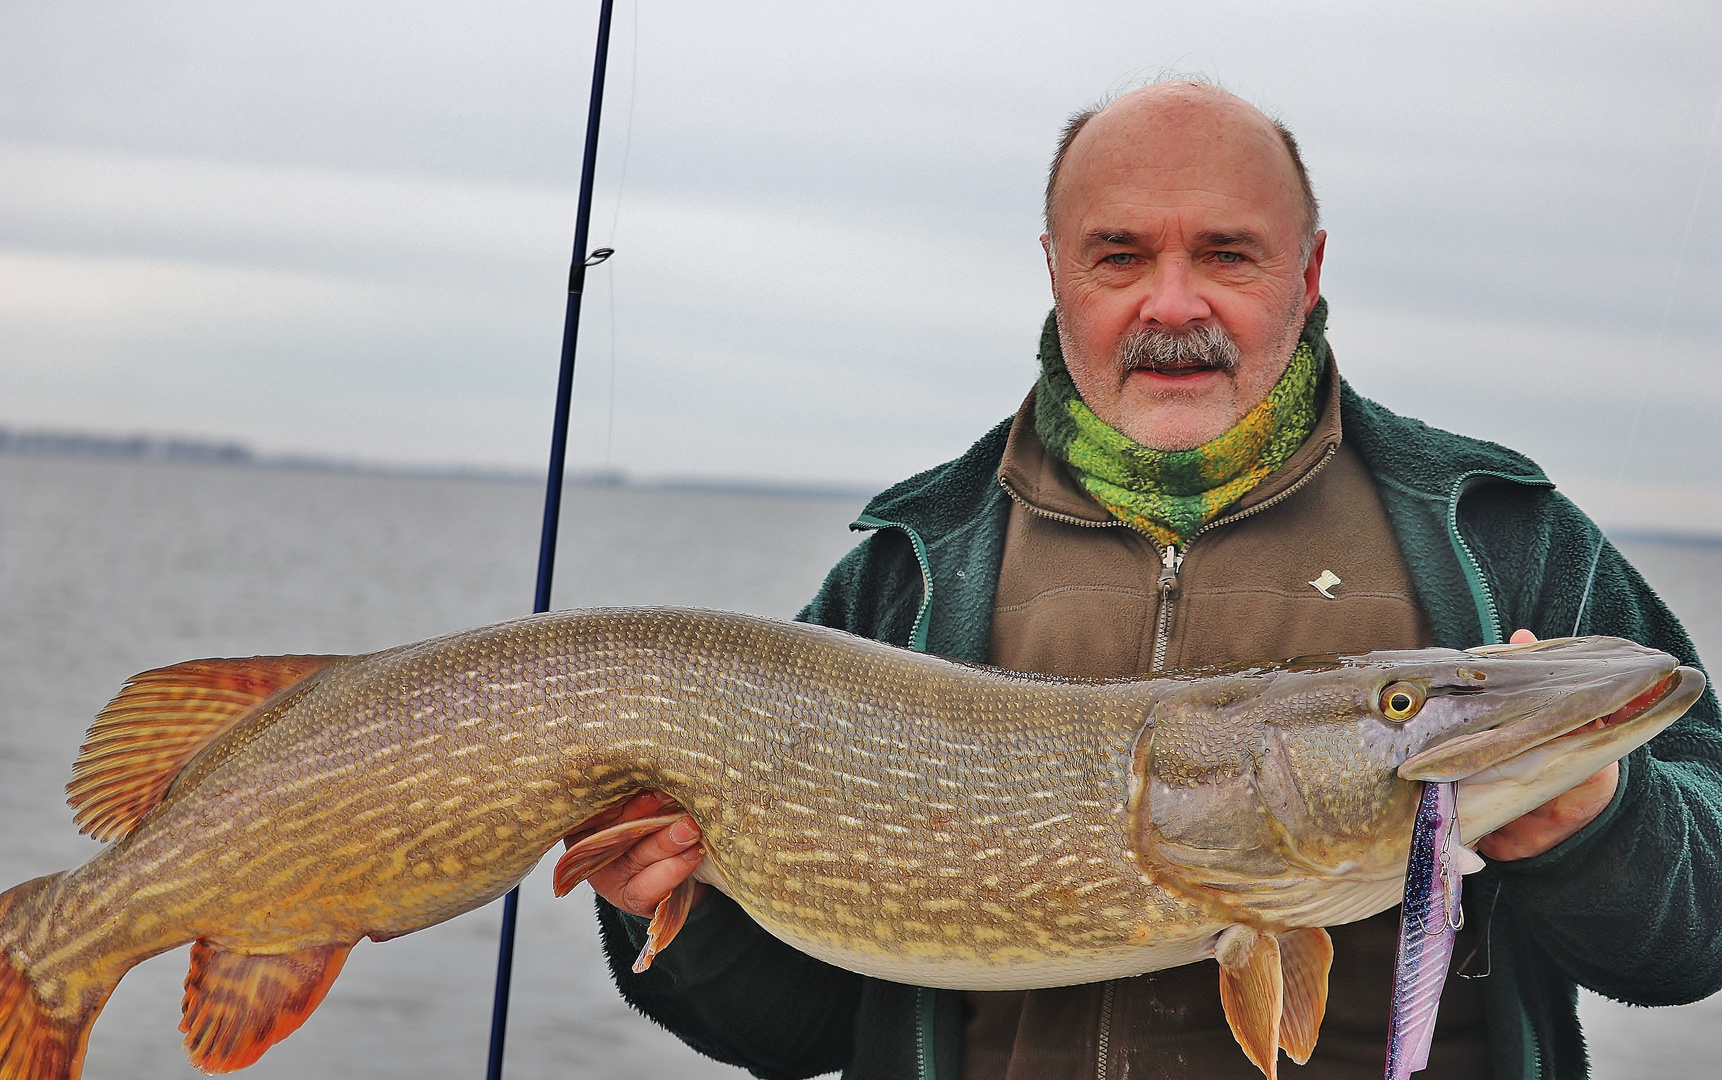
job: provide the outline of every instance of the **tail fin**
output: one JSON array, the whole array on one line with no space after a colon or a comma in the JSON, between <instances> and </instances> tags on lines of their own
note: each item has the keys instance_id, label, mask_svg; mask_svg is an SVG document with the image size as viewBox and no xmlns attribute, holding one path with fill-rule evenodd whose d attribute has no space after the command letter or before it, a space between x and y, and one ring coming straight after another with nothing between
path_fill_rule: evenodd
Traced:
<instances>
[{"instance_id":1,"label":"tail fin","mask_svg":"<svg viewBox=\"0 0 1722 1080\"><path fill-rule=\"evenodd\" d=\"M112 990L112 985L87 988L62 1004L43 1000L15 945L39 916L36 898L54 885L63 873L31 880L0 895L0 1080L75 1080L80 1074L90 1029Z\"/></svg>"}]
</instances>

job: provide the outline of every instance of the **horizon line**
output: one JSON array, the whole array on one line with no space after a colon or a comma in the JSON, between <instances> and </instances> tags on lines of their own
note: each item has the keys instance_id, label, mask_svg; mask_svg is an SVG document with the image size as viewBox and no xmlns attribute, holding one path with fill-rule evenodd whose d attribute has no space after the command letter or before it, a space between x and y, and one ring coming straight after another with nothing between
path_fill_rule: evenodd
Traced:
<instances>
[{"instance_id":1,"label":"horizon line","mask_svg":"<svg viewBox=\"0 0 1722 1080\"><path fill-rule=\"evenodd\" d=\"M216 466L333 474L516 483L543 483L542 471L516 467L471 465L458 463L424 464L393 463L299 452L261 453L242 440L134 433L123 435L65 429L21 429L0 425L0 455L141 462L151 464ZM890 484L693 475L635 476L618 467L576 469L566 473L563 486L808 498L872 498ZM1722 532L1685 531L1661 525L1624 525L1602 528L1611 541L1722 547Z\"/></svg>"}]
</instances>

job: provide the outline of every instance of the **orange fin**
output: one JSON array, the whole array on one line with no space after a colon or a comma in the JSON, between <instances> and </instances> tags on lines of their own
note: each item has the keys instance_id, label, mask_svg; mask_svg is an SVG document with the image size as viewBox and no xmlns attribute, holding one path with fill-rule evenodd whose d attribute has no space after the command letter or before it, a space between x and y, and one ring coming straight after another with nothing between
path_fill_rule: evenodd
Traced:
<instances>
[{"instance_id":1,"label":"orange fin","mask_svg":"<svg viewBox=\"0 0 1722 1080\"><path fill-rule=\"evenodd\" d=\"M686 922L697 894L697 883L693 877L686 878L667 896L658 905L649 924L647 941L631 969L637 974L649 969L657 954L669 945Z\"/></svg>"},{"instance_id":2,"label":"orange fin","mask_svg":"<svg viewBox=\"0 0 1722 1080\"><path fill-rule=\"evenodd\" d=\"M191 1064L206 1073L231 1072L253 1064L268 1048L298 1029L323 999L340 970L352 946L345 944L329 944L291 953L272 955L246 954L219 949L199 939L192 947L190 971L186 980L180 1027Z\"/></svg>"},{"instance_id":3,"label":"orange fin","mask_svg":"<svg viewBox=\"0 0 1722 1080\"><path fill-rule=\"evenodd\" d=\"M1216 946L1216 959L1219 963L1221 999L1229 1026L1246 1055L1271 1080L1277 1080L1277 1064L1283 1003L1283 991L1279 944L1273 935L1260 933L1247 926L1235 925L1222 932Z\"/></svg>"},{"instance_id":4,"label":"orange fin","mask_svg":"<svg viewBox=\"0 0 1722 1080\"><path fill-rule=\"evenodd\" d=\"M678 813L633 819L598 831L574 844L560 858L554 870L553 887L556 896L561 897L627 851L632 845L651 833L668 826L689 815Z\"/></svg>"},{"instance_id":5,"label":"orange fin","mask_svg":"<svg viewBox=\"0 0 1722 1080\"><path fill-rule=\"evenodd\" d=\"M1326 931L1319 927L1291 931L1278 938L1284 987L1284 1002L1278 1043L1298 1065L1306 1064L1316 1045L1327 1002L1329 974L1333 957L1332 941Z\"/></svg>"},{"instance_id":6,"label":"orange fin","mask_svg":"<svg viewBox=\"0 0 1722 1080\"><path fill-rule=\"evenodd\" d=\"M176 777L198 752L276 693L341 658L332 656L280 656L197 660L136 674L94 720L78 755L67 791L79 829L104 842L129 834L141 818L161 802Z\"/></svg>"},{"instance_id":7,"label":"orange fin","mask_svg":"<svg viewBox=\"0 0 1722 1080\"><path fill-rule=\"evenodd\" d=\"M4 947L0 948L0 1080L76 1080L81 1070L91 1028L113 987L91 988L72 1009L52 1008L39 997L28 974L15 966L16 961ZM0 895L0 946L6 945L33 916L32 898L65 875L57 874L27 882Z\"/></svg>"}]
</instances>

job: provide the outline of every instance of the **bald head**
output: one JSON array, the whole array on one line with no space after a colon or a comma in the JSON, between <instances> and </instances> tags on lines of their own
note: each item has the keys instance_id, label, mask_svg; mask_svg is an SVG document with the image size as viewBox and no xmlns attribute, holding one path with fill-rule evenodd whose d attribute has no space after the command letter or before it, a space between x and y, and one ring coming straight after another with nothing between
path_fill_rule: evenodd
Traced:
<instances>
[{"instance_id":1,"label":"bald head","mask_svg":"<svg viewBox=\"0 0 1722 1080\"><path fill-rule=\"evenodd\" d=\"M1278 175L1280 190L1293 201L1303 257L1307 259L1319 226L1319 208L1296 141L1290 130L1235 94L1198 82L1182 80L1150 84L1107 104L1076 113L1066 124L1049 170L1044 209L1046 230L1055 244L1059 238L1056 223L1067 171L1083 170L1096 155L1109 159L1098 167L1116 173L1120 157L1163 166L1189 165L1218 154L1246 166Z\"/></svg>"}]
</instances>

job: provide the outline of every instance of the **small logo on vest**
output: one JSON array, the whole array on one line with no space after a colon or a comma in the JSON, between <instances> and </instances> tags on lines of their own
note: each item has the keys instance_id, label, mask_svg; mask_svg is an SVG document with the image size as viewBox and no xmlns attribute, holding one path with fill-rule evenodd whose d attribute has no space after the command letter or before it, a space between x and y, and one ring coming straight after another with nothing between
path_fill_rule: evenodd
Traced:
<instances>
[{"instance_id":1,"label":"small logo on vest","mask_svg":"<svg viewBox=\"0 0 1722 1080\"><path fill-rule=\"evenodd\" d=\"M1341 584L1342 579L1329 570L1323 569L1316 579L1306 582L1327 599L1337 599L1330 590L1334 586Z\"/></svg>"}]
</instances>

